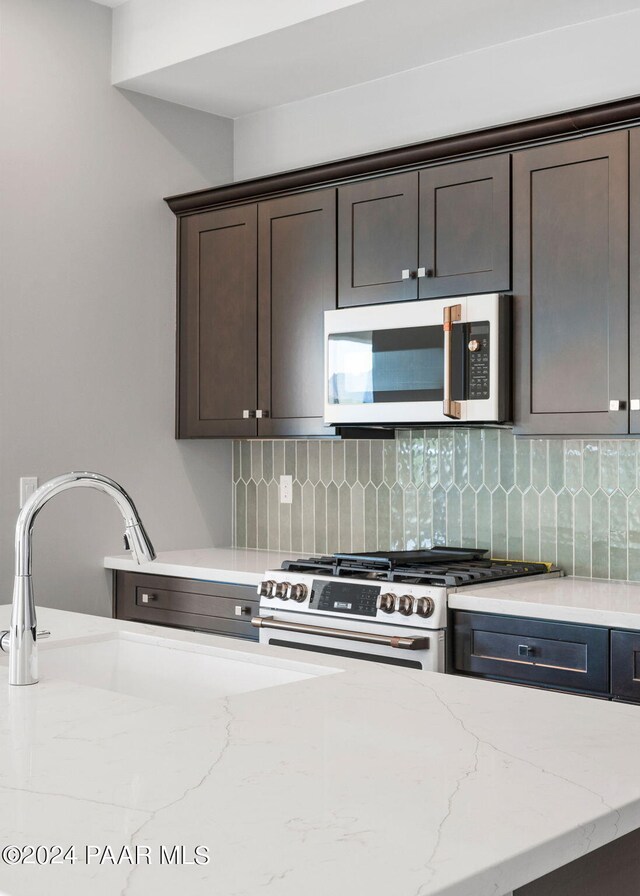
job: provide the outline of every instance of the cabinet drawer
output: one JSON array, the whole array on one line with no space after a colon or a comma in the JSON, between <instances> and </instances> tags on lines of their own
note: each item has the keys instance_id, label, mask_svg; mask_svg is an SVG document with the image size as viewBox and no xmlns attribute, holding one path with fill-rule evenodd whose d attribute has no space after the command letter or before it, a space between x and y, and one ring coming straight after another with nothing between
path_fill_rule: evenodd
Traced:
<instances>
[{"instance_id":1,"label":"cabinet drawer","mask_svg":"<svg viewBox=\"0 0 640 896\"><path fill-rule=\"evenodd\" d=\"M115 617L124 619L213 632L257 640L257 630L251 626L250 620L258 611L258 600L255 587L249 586L206 582L170 577L118 572L116 576L115 605Z\"/></svg>"},{"instance_id":2,"label":"cabinet drawer","mask_svg":"<svg viewBox=\"0 0 640 896\"><path fill-rule=\"evenodd\" d=\"M456 670L477 675L555 688L608 693L608 629L458 611L454 613L454 665Z\"/></svg>"},{"instance_id":3,"label":"cabinet drawer","mask_svg":"<svg viewBox=\"0 0 640 896\"><path fill-rule=\"evenodd\" d=\"M614 698L640 702L640 632L611 631L611 691Z\"/></svg>"}]
</instances>

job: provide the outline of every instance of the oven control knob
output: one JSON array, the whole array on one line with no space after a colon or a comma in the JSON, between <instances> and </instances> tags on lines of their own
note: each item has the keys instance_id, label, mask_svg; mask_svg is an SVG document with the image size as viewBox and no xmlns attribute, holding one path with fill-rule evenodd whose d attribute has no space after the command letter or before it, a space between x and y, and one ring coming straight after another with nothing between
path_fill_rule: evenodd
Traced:
<instances>
[{"instance_id":1,"label":"oven control knob","mask_svg":"<svg viewBox=\"0 0 640 896\"><path fill-rule=\"evenodd\" d=\"M260 597L273 598L273 590L275 583L271 580L266 580L261 582L258 589L258 593Z\"/></svg>"},{"instance_id":2,"label":"oven control knob","mask_svg":"<svg viewBox=\"0 0 640 896\"><path fill-rule=\"evenodd\" d=\"M468 343L468 350L473 353L478 351L482 348L480 340L475 339L471 339Z\"/></svg>"},{"instance_id":3,"label":"oven control knob","mask_svg":"<svg viewBox=\"0 0 640 896\"><path fill-rule=\"evenodd\" d=\"M307 587L303 584L289 584L287 592L287 598L298 602L302 602L306 599L308 592Z\"/></svg>"},{"instance_id":4,"label":"oven control knob","mask_svg":"<svg viewBox=\"0 0 640 896\"><path fill-rule=\"evenodd\" d=\"M403 595L399 597L398 606L398 611L404 615L408 616L412 614L414 610L414 601L412 597L408 595Z\"/></svg>"},{"instance_id":5,"label":"oven control knob","mask_svg":"<svg viewBox=\"0 0 640 896\"><path fill-rule=\"evenodd\" d=\"M386 613L390 613L394 611L396 607L396 595L392 593L385 593L378 596L376 603L376 607Z\"/></svg>"},{"instance_id":6,"label":"oven control knob","mask_svg":"<svg viewBox=\"0 0 640 896\"><path fill-rule=\"evenodd\" d=\"M421 597L416 602L416 612L421 616L426 618L431 616L434 612L435 608L435 601L430 597Z\"/></svg>"},{"instance_id":7,"label":"oven control knob","mask_svg":"<svg viewBox=\"0 0 640 896\"><path fill-rule=\"evenodd\" d=\"M280 582L275 585L273 592L273 596L280 599L284 600L288 600L288 589L292 586L287 582Z\"/></svg>"}]
</instances>

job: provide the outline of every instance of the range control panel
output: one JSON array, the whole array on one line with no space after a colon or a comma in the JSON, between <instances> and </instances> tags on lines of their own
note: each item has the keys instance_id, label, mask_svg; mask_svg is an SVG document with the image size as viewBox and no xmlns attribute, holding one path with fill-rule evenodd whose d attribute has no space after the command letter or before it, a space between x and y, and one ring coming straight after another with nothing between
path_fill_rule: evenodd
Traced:
<instances>
[{"instance_id":1,"label":"range control panel","mask_svg":"<svg viewBox=\"0 0 640 896\"><path fill-rule=\"evenodd\" d=\"M379 585L375 586L337 580L333 581L328 581L313 579L309 609L337 613L341 613L375 617L377 610L377 599L380 594L381 589Z\"/></svg>"},{"instance_id":2,"label":"range control panel","mask_svg":"<svg viewBox=\"0 0 640 896\"><path fill-rule=\"evenodd\" d=\"M467 326L467 397L471 400L481 400L490 398L490 379L489 372L490 350L490 325L488 321L470 322Z\"/></svg>"}]
</instances>

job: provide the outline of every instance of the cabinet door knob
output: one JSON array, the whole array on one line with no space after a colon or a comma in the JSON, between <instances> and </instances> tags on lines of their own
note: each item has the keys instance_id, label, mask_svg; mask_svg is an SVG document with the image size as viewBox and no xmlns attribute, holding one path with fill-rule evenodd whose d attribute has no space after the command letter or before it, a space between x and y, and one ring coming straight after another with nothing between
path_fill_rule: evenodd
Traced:
<instances>
[{"instance_id":1,"label":"cabinet door knob","mask_svg":"<svg viewBox=\"0 0 640 896\"><path fill-rule=\"evenodd\" d=\"M254 418L257 416L257 412L253 410L244 409L242 413L243 419L249 419Z\"/></svg>"},{"instance_id":2,"label":"cabinet door knob","mask_svg":"<svg viewBox=\"0 0 640 896\"><path fill-rule=\"evenodd\" d=\"M235 616L251 615L251 608L240 605L236 605L234 608Z\"/></svg>"},{"instance_id":3,"label":"cabinet door knob","mask_svg":"<svg viewBox=\"0 0 640 896\"><path fill-rule=\"evenodd\" d=\"M406 280L410 279L411 275L411 273L410 269L403 269L402 272L402 280Z\"/></svg>"},{"instance_id":4,"label":"cabinet door knob","mask_svg":"<svg viewBox=\"0 0 640 896\"><path fill-rule=\"evenodd\" d=\"M156 601L157 599L157 595L153 594L146 593L142 593L141 597L142 603L147 604L150 602Z\"/></svg>"},{"instance_id":5,"label":"cabinet door knob","mask_svg":"<svg viewBox=\"0 0 640 896\"><path fill-rule=\"evenodd\" d=\"M613 412L617 411L626 410L626 401L616 400L610 400L609 405L609 410Z\"/></svg>"},{"instance_id":6,"label":"cabinet door knob","mask_svg":"<svg viewBox=\"0 0 640 896\"><path fill-rule=\"evenodd\" d=\"M426 275L426 271L425 267L419 267L417 271L417 278L420 279L425 277Z\"/></svg>"},{"instance_id":7,"label":"cabinet door knob","mask_svg":"<svg viewBox=\"0 0 640 896\"><path fill-rule=\"evenodd\" d=\"M630 409L633 411L639 411L640 409L640 399L632 399L630 403Z\"/></svg>"},{"instance_id":8,"label":"cabinet door knob","mask_svg":"<svg viewBox=\"0 0 640 896\"><path fill-rule=\"evenodd\" d=\"M259 409L255 411L255 417L259 419L268 418L269 416L269 411L267 410L263 410Z\"/></svg>"},{"instance_id":9,"label":"cabinet door knob","mask_svg":"<svg viewBox=\"0 0 640 896\"><path fill-rule=\"evenodd\" d=\"M533 647L527 645L520 644L518 647L518 656L523 657L530 657L533 655L534 651Z\"/></svg>"}]
</instances>

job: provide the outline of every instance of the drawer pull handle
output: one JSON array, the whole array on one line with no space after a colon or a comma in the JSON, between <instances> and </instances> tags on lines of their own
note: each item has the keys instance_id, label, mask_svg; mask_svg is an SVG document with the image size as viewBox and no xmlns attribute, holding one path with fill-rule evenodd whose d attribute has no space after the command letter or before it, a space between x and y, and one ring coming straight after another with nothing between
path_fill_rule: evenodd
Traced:
<instances>
[{"instance_id":1,"label":"drawer pull handle","mask_svg":"<svg viewBox=\"0 0 640 896\"><path fill-rule=\"evenodd\" d=\"M238 616L250 615L252 611L251 607L239 605L236 605L234 609L235 615Z\"/></svg>"},{"instance_id":2,"label":"drawer pull handle","mask_svg":"<svg viewBox=\"0 0 640 896\"><path fill-rule=\"evenodd\" d=\"M534 648L530 646L521 644L518 647L518 656L523 657L529 657L533 656L534 652Z\"/></svg>"},{"instance_id":3,"label":"drawer pull handle","mask_svg":"<svg viewBox=\"0 0 640 896\"><path fill-rule=\"evenodd\" d=\"M147 604L150 602L155 601L158 599L156 594L142 593L141 597L142 603Z\"/></svg>"}]
</instances>

